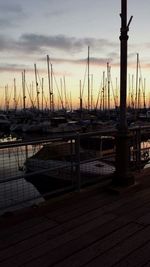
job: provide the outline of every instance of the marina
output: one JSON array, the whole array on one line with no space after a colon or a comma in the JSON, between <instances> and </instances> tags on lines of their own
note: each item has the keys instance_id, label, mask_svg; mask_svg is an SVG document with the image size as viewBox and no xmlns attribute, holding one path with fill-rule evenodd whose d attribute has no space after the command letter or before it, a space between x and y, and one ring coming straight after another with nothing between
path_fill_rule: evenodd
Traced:
<instances>
[{"instance_id":1,"label":"marina","mask_svg":"<svg viewBox=\"0 0 150 267\"><path fill-rule=\"evenodd\" d=\"M0 63L0 73L3 81L0 87L0 226L0 265L4 267L38 266L75 267L83 266L92 267L150 266L150 160L150 93L144 76L149 68L148 44L142 30L140 40L138 35L133 36L134 43L128 46L129 30L132 25L133 15L128 18L127 0L121 0L121 8L120 17L121 23L119 39L120 43L120 54L113 30L117 19L110 14L116 12L116 3L105 1L86 2L86 8L77 0L75 4L71 1L66 4L63 0L57 6L55 1L46 1L39 4L38 0L36 6L30 1L29 5L25 2L20 3L16 2L9 6L5 2L0 9L0 19L1 23L0 46L1 60L6 61L4 65ZM138 29L142 28L146 17L146 12L143 20L140 18L141 24ZM6 30L12 27L13 31L13 37ZM140 4L136 2L133 10L136 14L136 8ZM101 31L101 37L98 38L97 28ZM97 19L102 20L98 27ZM7 14L4 19L3 14L4 10ZM12 68L14 77L10 75ZM83 56L86 49L87 57ZM103 15L106 11L107 19ZM139 50L136 55L134 49ZM142 12L143 7L137 10ZM141 51L145 57L141 56ZM118 84L118 75L120 80Z\"/></svg>"}]
</instances>

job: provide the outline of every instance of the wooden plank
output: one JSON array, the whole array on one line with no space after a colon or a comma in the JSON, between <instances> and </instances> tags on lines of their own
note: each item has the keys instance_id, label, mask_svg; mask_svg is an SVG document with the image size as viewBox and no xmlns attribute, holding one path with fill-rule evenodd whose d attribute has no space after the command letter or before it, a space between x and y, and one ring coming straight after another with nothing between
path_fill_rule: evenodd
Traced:
<instances>
[{"instance_id":1,"label":"wooden plank","mask_svg":"<svg viewBox=\"0 0 150 267\"><path fill-rule=\"evenodd\" d=\"M46 228L45 230L45 226L41 220L41 224L37 227L38 231L36 233L36 238L35 235L35 228L34 231L31 229L30 228L29 233L32 232L33 236L32 235L30 236L29 234L30 241L32 236L32 243L38 244L36 243L38 242L39 244L47 240L47 237L50 236L51 238L57 235L58 234L64 233L74 228L84 224L93 220L94 219L102 217L103 213L101 209L97 209L95 210L90 212L82 215L75 218L70 221L65 222L62 226L57 225L59 224L53 225L53 224L50 226L57 226L51 230L48 220L46 224L46 227L48 222L48 229ZM19 243L19 247L20 246L20 242L25 240L28 239L28 235L26 238L26 231L23 231L21 235L22 241L20 238L20 230L19 232L15 234L13 233L11 237L11 239L7 234L7 238L4 237L3 249L8 246L8 250L9 248L9 246L13 245L13 247ZM15 251L11 250L13 251L11 252L15 254ZM2 256L2 252L0 252L1 258ZM45 233L42 233L46 231L46 235ZM19 240L18 238L19 235ZM6 255L8 254L7 252Z\"/></svg>"},{"instance_id":2,"label":"wooden plank","mask_svg":"<svg viewBox=\"0 0 150 267\"><path fill-rule=\"evenodd\" d=\"M58 225L56 222L48 220L45 220L39 224L33 226L29 228L27 228L22 231L20 231L13 233L13 231L11 231L9 235L5 236L5 235L1 238L0 243L0 249L3 249L13 245L17 244L17 243L30 238L36 235L54 227Z\"/></svg>"},{"instance_id":3,"label":"wooden plank","mask_svg":"<svg viewBox=\"0 0 150 267\"><path fill-rule=\"evenodd\" d=\"M134 209L135 205L137 207L143 205L147 203L150 203L150 198L149 191L147 192L137 192L137 195L130 196L126 196L122 197L109 195L107 194L103 195L103 199L99 196L92 197L91 199L86 200L86 202L82 202L77 205L71 207L71 210L66 207L65 210L61 211L57 211L50 213L47 214L47 217L53 219L57 220L59 222L64 222L81 214L83 214L83 212L88 212L94 209L102 207L102 208L104 212L113 211L118 213L119 207L121 211L121 212L125 209L124 213L127 209L129 212L129 202L131 207L132 206L131 202L134 202L133 207ZM143 200L144 204L141 204Z\"/></svg>"},{"instance_id":4,"label":"wooden plank","mask_svg":"<svg viewBox=\"0 0 150 267\"><path fill-rule=\"evenodd\" d=\"M66 267L73 266L75 267L85 265L87 266L87 263L99 255L103 253L111 248L117 244L121 242L125 239L129 237L141 229L142 229L142 227L133 223L134 224L130 224L112 233L104 238L97 241L86 248L74 254L68 258L62 261L58 262L55 266L63 267L64 266ZM100 263L99 261L99 266L104 266ZM91 265L94 266L96 265Z\"/></svg>"},{"instance_id":5,"label":"wooden plank","mask_svg":"<svg viewBox=\"0 0 150 267\"><path fill-rule=\"evenodd\" d=\"M136 192L136 196L134 193L131 197L131 195L126 195L120 198L119 198L115 201L113 201L109 204L105 206L104 207L104 211L109 212L109 211L114 212L119 215L122 215L127 210L128 213L129 209L129 208L132 204L132 202L134 206L135 204L138 206L140 205L145 206L145 204L149 204L150 202L150 191L149 189L147 193L147 190L146 193L142 191L138 192ZM139 204L136 204L137 202Z\"/></svg>"},{"instance_id":6,"label":"wooden plank","mask_svg":"<svg viewBox=\"0 0 150 267\"><path fill-rule=\"evenodd\" d=\"M138 223L145 225L150 225L150 212L146 212L148 213L144 214L144 216L142 216L136 220ZM148 210L148 207L147 208Z\"/></svg>"},{"instance_id":7,"label":"wooden plank","mask_svg":"<svg viewBox=\"0 0 150 267\"><path fill-rule=\"evenodd\" d=\"M97 218L87 223L76 228L61 235L59 235L52 239L48 240L51 236L52 235L48 236L47 234L47 241L43 242L42 244L36 243L36 247L35 245L33 249L28 249L27 244L31 244L31 240L29 239L28 238L28 243L24 244L24 248L23 253L20 254L20 245L19 243L17 247L14 246L8 250L6 254L5 255L5 261L2 262L3 266L12 266L12 265L16 266L16 264L23 264L27 259L30 260L34 258L35 257L45 254L46 252L49 253L49 251L58 247L62 246L66 243L70 241L75 239L80 238L81 235L85 234L101 225L105 224L115 218L115 216L111 214L107 214L109 215L106 215L101 218ZM17 258L14 254L14 257L8 258L15 252L17 254ZM13 250L11 253L11 249Z\"/></svg>"},{"instance_id":8,"label":"wooden plank","mask_svg":"<svg viewBox=\"0 0 150 267\"><path fill-rule=\"evenodd\" d=\"M89 232L85 235L84 235L77 239L73 240L54 250L53 250L46 254L38 258L38 257L34 259L30 262L28 262L28 266L43 266L41 267L47 266L47 264L51 265L55 265L56 263L59 267L63 261L64 259L64 264L66 264L66 266L74 266L75 263L79 258L81 265L83 257L79 257L85 253L85 257L83 261L86 262L86 260L88 261L89 254L86 254L88 249L88 253L91 247L94 254L95 253L96 255L96 250L94 249L94 245L98 243L98 248L99 246L99 242L102 246L103 248L103 240L107 239L109 236L115 235L116 239L117 240L113 239L113 241L117 243L119 237L119 240L124 238L124 235L128 235L130 230L131 232L141 229L141 227L134 224L129 224L125 225L125 222L124 222L120 220L116 220L104 226L98 228L93 231ZM107 245L110 245L109 241ZM72 261L72 265L70 265L71 263Z\"/></svg>"},{"instance_id":9,"label":"wooden plank","mask_svg":"<svg viewBox=\"0 0 150 267\"><path fill-rule=\"evenodd\" d=\"M65 207L61 209L56 210L52 212L47 213L47 215L48 217L53 219L54 218L59 220L63 219L64 215L68 214L74 210L75 211L79 210L78 209L83 211L86 207L90 209L92 209L97 206L98 207L103 206L104 211L111 211L111 212L116 210L120 207L121 211L125 206L125 205L129 207L129 202L131 205L131 202L135 202L135 203L139 201L140 204L145 199L147 200L143 203L150 201L150 198L149 189L146 189L146 190L138 192L133 193L135 194L129 195L125 194L127 195L120 196L112 195L108 193L104 193L99 195L93 196L88 199L87 198L84 200L78 202L73 205L70 206L70 203L64 203ZM106 199L106 203L105 201ZM109 205L110 203L110 207Z\"/></svg>"},{"instance_id":10,"label":"wooden plank","mask_svg":"<svg viewBox=\"0 0 150 267\"><path fill-rule=\"evenodd\" d=\"M119 207L115 210L112 211L119 215L128 214L128 213L133 211L135 209L139 208L143 206L148 205L150 204L150 195L145 195L147 196L143 196L143 198L139 197L141 198L131 199L130 200L130 201Z\"/></svg>"},{"instance_id":11,"label":"wooden plank","mask_svg":"<svg viewBox=\"0 0 150 267\"><path fill-rule=\"evenodd\" d=\"M34 217L36 218L31 218L24 221L20 223L15 224L8 228L8 226L6 229L2 229L2 231L0 233L0 239L3 238L3 235L6 239L6 237L11 235L12 233L21 232L26 229L28 229L34 227L36 225L38 225L44 222L47 222L48 220L47 218L43 217ZM8 219L11 221L11 218Z\"/></svg>"},{"instance_id":12,"label":"wooden plank","mask_svg":"<svg viewBox=\"0 0 150 267\"><path fill-rule=\"evenodd\" d=\"M96 196L83 202L78 203L78 205L72 206L71 209L66 207L65 210L58 212L60 211L57 211L53 213L49 213L45 216L47 216L47 218L53 219L59 222L64 222L81 215L82 214L93 210L94 209L98 208L103 207L106 205L107 205L113 201L113 198L108 196L105 196L102 200L100 196Z\"/></svg>"},{"instance_id":13,"label":"wooden plank","mask_svg":"<svg viewBox=\"0 0 150 267\"><path fill-rule=\"evenodd\" d=\"M125 240L126 241L120 243L110 250L87 263L86 266L90 267L91 266L97 267L98 266L107 266L107 267L116 265L119 261L123 260L129 254L140 247L142 247L146 242L150 242L150 234L149 236L150 231L150 227L145 227L145 228L135 234L129 238Z\"/></svg>"},{"instance_id":14,"label":"wooden plank","mask_svg":"<svg viewBox=\"0 0 150 267\"><path fill-rule=\"evenodd\" d=\"M145 264L149 263L148 267L149 265L150 267L150 242L147 243L136 250L131 254L128 255L124 258L117 264L115 264L115 267L127 267L125 266L132 267L136 267L145 266Z\"/></svg>"}]
</instances>

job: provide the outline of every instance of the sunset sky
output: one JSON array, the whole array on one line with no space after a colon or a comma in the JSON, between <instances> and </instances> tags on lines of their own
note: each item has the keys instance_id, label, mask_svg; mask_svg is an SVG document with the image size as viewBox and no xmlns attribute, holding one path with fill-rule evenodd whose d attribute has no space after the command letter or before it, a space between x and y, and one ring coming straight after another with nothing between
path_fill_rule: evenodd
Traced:
<instances>
[{"instance_id":1,"label":"sunset sky","mask_svg":"<svg viewBox=\"0 0 150 267\"><path fill-rule=\"evenodd\" d=\"M50 57L58 85L60 88L60 79L65 76L67 93L72 94L72 98L77 102L79 93L79 79L83 82L86 64L88 46L90 46L90 74L93 74L94 84L94 94L96 98L101 84L103 71L106 71L106 64L110 61L112 79L114 83L117 76L119 81L119 65L120 43L119 39L121 22L120 20L121 0L25 0L0 0L0 77L1 103L4 96L4 89L7 84L10 91L12 91L13 85L13 79L16 78L18 93L21 86L21 73L25 68L27 83L35 82L34 73L34 64L36 63L39 74L39 76L44 78L44 89L47 93L48 82L47 84L47 69L46 54ZM136 59L136 54L139 53L142 73L142 77L146 79L147 92L150 85L150 39L149 34L150 18L149 14L150 6L150 0L130 0L128 4L128 20L132 14L134 16L130 26L128 46L128 73L135 75ZM84 97L87 98L87 90L85 87Z\"/></svg>"}]
</instances>

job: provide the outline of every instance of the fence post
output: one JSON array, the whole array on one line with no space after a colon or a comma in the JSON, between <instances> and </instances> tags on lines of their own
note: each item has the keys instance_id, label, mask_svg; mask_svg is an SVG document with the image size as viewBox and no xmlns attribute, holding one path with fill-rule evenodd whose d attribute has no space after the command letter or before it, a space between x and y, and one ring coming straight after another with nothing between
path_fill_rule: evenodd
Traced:
<instances>
[{"instance_id":1,"label":"fence post","mask_svg":"<svg viewBox=\"0 0 150 267\"><path fill-rule=\"evenodd\" d=\"M80 136L78 133L75 138L75 147L76 163L76 176L77 180L76 178L77 184L77 191L80 191L81 186L80 171Z\"/></svg>"},{"instance_id":2,"label":"fence post","mask_svg":"<svg viewBox=\"0 0 150 267\"><path fill-rule=\"evenodd\" d=\"M139 127L136 132L136 161L139 171L141 171L141 131Z\"/></svg>"}]
</instances>

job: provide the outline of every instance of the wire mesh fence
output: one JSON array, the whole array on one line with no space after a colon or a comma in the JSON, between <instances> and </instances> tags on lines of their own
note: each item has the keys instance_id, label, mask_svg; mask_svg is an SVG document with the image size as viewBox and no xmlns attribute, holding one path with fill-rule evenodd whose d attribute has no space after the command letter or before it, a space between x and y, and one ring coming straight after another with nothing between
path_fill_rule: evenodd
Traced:
<instances>
[{"instance_id":1,"label":"wire mesh fence","mask_svg":"<svg viewBox=\"0 0 150 267\"><path fill-rule=\"evenodd\" d=\"M107 131L103 132L99 132L64 136L60 138L28 142L24 143L22 142L10 144L10 143L0 145L0 208L2 213L8 209L20 208L42 202L49 197L54 194L72 190L80 190L81 187L97 182L105 182L115 171L116 132ZM131 131L130 142L130 164L132 170L140 170L149 164L149 151L150 147L149 140L143 142L141 130L137 129Z\"/></svg>"}]
</instances>

